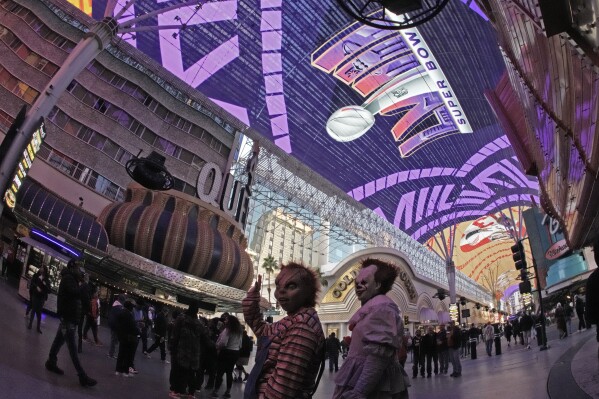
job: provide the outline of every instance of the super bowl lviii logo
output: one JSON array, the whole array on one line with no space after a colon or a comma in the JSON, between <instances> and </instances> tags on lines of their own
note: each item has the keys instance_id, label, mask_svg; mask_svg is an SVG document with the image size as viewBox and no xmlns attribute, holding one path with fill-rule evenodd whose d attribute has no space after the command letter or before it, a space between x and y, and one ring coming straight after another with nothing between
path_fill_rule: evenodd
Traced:
<instances>
[{"instance_id":1,"label":"super bowl lviii logo","mask_svg":"<svg viewBox=\"0 0 599 399\"><path fill-rule=\"evenodd\" d=\"M365 99L361 105L349 104L334 112L328 119L326 128L329 135L339 142L350 142L364 135L374 126L377 115L394 119L391 132L402 157L407 157L430 142L457 133L472 133L472 129L460 104L442 70L421 35L415 28L399 31L383 30L355 23L335 35L312 54L312 65L332 75L352 88Z\"/></svg>"}]
</instances>

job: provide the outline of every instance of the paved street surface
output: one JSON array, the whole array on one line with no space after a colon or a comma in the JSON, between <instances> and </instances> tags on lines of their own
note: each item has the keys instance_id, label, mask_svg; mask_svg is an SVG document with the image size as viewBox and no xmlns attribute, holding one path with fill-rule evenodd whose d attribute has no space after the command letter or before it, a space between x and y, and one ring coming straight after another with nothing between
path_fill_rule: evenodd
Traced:
<instances>
[{"instance_id":1,"label":"paved street surface","mask_svg":"<svg viewBox=\"0 0 599 399\"><path fill-rule=\"evenodd\" d=\"M116 377L114 373L116 360L106 357L107 348L84 343L84 352L80 357L83 366L89 375L98 380L98 386L91 388L80 387L65 344L59 356L59 366L66 371L63 377L45 371L44 364L58 325L56 318L46 316L41 335L34 330L27 330L24 317L25 303L19 298L15 289L2 280L0 284L0 328L3 344L0 348L0 398L6 399L19 398L67 399L82 398L141 398L145 399L168 398L168 377L170 366L160 361L158 352L154 352L151 359L145 358L139 351L134 363L140 372L135 378ZM578 399L599 398L599 375L595 331L588 330L581 333L576 333L564 340L558 340L556 331L551 326L548 333L551 348L547 351L540 352L536 346L530 351L521 346L507 347L504 339L502 356L487 357L482 343L478 347L479 358L475 360L462 359L463 372L461 378L452 378L447 375L411 380L410 398L423 399L447 398L482 399L486 398L535 399ZM330 373L327 368L314 399L330 399L334 388L334 373ZM232 392L232 398L243 398L243 384L235 383ZM100 327L100 337L103 342L109 342L109 331L104 327ZM196 392L196 398L208 398L210 392ZM408 358L407 371L411 377L411 364ZM573 326L578 325L575 319Z\"/></svg>"}]
</instances>

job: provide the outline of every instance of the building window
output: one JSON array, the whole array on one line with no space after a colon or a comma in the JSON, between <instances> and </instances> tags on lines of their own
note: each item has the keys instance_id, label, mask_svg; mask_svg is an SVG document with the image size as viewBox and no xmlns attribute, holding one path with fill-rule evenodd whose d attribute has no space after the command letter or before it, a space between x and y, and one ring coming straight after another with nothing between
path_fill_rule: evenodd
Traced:
<instances>
[{"instance_id":1,"label":"building window","mask_svg":"<svg viewBox=\"0 0 599 399\"><path fill-rule=\"evenodd\" d=\"M55 150L44 142L41 148L37 155L42 159L46 160L48 163L65 174L77 180L112 200L123 201L125 196L125 189L119 186L90 168L78 162Z\"/></svg>"},{"instance_id":2,"label":"building window","mask_svg":"<svg viewBox=\"0 0 599 399\"><path fill-rule=\"evenodd\" d=\"M22 82L17 79L6 70L0 66L0 84L4 87L9 91L21 98L29 104L32 104L39 94L39 92L32 88L28 85Z\"/></svg>"}]
</instances>

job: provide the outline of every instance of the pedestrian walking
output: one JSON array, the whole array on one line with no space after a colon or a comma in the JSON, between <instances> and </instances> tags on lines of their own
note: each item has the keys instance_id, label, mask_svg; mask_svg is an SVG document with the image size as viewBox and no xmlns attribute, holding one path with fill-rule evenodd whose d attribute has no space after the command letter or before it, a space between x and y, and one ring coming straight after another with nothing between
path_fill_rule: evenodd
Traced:
<instances>
[{"instance_id":1,"label":"pedestrian walking","mask_svg":"<svg viewBox=\"0 0 599 399\"><path fill-rule=\"evenodd\" d=\"M160 348L160 357L162 362L166 364L171 363L166 358L166 347L167 329L168 323L167 318L168 310L166 307L157 311L154 321L154 325L153 329L154 335L154 341L153 345L148 348L147 353L148 355L158 348Z\"/></svg>"},{"instance_id":2,"label":"pedestrian walking","mask_svg":"<svg viewBox=\"0 0 599 399\"><path fill-rule=\"evenodd\" d=\"M561 303L558 302L556 306L555 312L555 316L557 324L558 331L560 332L559 339L562 339L567 337L568 335L566 317L565 311Z\"/></svg>"},{"instance_id":3,"label":"pedestrian walking","mask_svg":"<svg viewBox=\"0 0 599 399\"><path fill-rule=\"evenodd\" d=\"M413 355L412 378L418 378L419 369L421 377L425 377L425 364L426 356L425 352L423 348L423 339L422 332L419 328L415 333L415 335L412 339L412 351Z\"/></svg>"},{"instance_id":4,"label":"pedestrian walking","mask_svg":"<svg viewBox=\"0 0 599 399\"><path fill-rule=\"evenodd\" d=\"M111 358L118 358L115 355L116 347L119 341L117 330L117 321L118 315L123 309L126 298L124 294L119 294L117 298L113 303L111 308L109 312L108 323L110 330L111 337L109 350L107 356Z\"/></svg>"},{"instance_id":5,"label":"pedestrian walking","mask_svg":"<svg viewBox=\"0 0 599 399\"><path fill-rule=\"evenodd\" d=\"M196 390L200 388L197 384L196 373L200 368L201 354L202 349L208 339L208 334L204 326L198 319L198 302L192 302L184 314L175 321L172 334L172 343L171 347L172 357L171 367L173 371L173 378L172 382L173 392L170 396L176 398L187 397L186 395L193 396Z\"/></svg>"},{"instance_id":6,"label":"pedestrian walking","mask_svg":"<svg viewBox=\"0 0 599 399\"><path fill-rule=\"evenodd\" d=\"M530 316L530 311L525 311L520 318L520 326L523 336L523 344L528 348L526 349L531 349L530 344L531 335L531 331L534 325L533 319L531 315Z\"/></svg>"},{"instance_id":7,"label":"pedestrian walking","mask_svg":"<svg viewBox=\"0 0 599 399\"><path fill-rule=\"evenodd\" d=\"M81 293L79 286L81 279L80 265L75 259L68 262L67 267L63 270L57 296L57 313L60 318L60 324L56 335L51 347L48 359L45 364L46 369L59 375L63 375L64 371L58 367L57 362L59 352L64 343L66 342L72 362L78 374L80 385L87 387L96 385L97 381L89 377L84 370L79 361L75 339L75 335L81 311Z\"/></svg>"},{"instance_id":8,"label":"pedestrian walking","mask_svg":"<svg viewBox=\"0 0 599 399\"><path fill-rule=\"evenodd\" d=\"M326 340L326 349L327 355L329 362L329 371L331 372L335 371L336 373L339 369L338 362L339 354L341 350L341 345L339 340L333 331Z\"/></svg>"},{"instance_id":9,"label":"pedestrian walking","mask_svg":"<svg viewBox=\"0 0 599 399\"><path fill-rule=\"evenodd\" d=\"M471 359L473 360L477 359L477 346L478 342L479 330L475 325L473 322L469 330L469 341L471 349L470 348Z\"/></svg>"},{"instance_id":10,"label":"pedestrian walking","mask_svg":"<svg viewBox=\"0 0 599 399\"><path fill-rule=\"evenodd\" d=\"M494 337L494 332L493 325L492 327L490 320L486 325L483 331L483 338L485 342L486 350L486 354L487 352L488 356L492 356L492 352Z\"/></svg>"},{"instance_id":11,"label":"pedestrian walking","mask_svg":"<svg viewBox=\"0 0 599 399\"><path fill-rule=\"evenodd\" d=\"M119 349L116 364L115 376L134 377L133 360L139 331L135 322L133 314L135 303L131 298L124 301L123 308L116 316L115 327L119 342Z\"/></svg>"},{"instance_id":12,"label":"pedestrian walking","mask_svg":"<svg viewBox=\"0 0 599 399\"><path fill-rule=\"evenodd\" d=\"M506 338L508 347L510 346L511 342L511 338L513 333L513 329L512 325L508 319L504 328L504 334Z\"/></svg>"},{"instance_id":13,"label":"pedestrian walking","mask_svg":"<svg viewBox=\"0 0 599 399\"><path fill-rule=\"evenodd\" d=\"M574 300L576 313L579 320L578 331L580 332L586 328L585 313L585 306L584 301L580 295L575 295Z\"/></svg>"},{"instance_id":14,"label":"pedestrian walking","mask_svg":"<svg viewBox=\"0 0 599 399\"><path fill-rule=\"evenodd\" d=\"M448 335L447 337L448 332L446 329L444 324L441 324L439 332L437 334L437 349L439 358L440 374L447 374L448 370L449 360Z\"/></svg>"},{"instance_id":15,"label":"pedestrian walking","mask_svg":"<svg viewBox=\"0 0 599 399\"><path fill-rule=\"evenodd\" d=\"M451 364L452 362L452 374L449 375L452 377L461 377L462 369L460 358L461 335L461 331L459 326L453 320L449 322L450 326L450 333L448 338L448 342Z\"/></svg>"},{"instance_id":16,"label":"pedestrian walking","mask_svg":"<svg viewBox=\"0 0 599 399\"><path fill-rule=\"evenodd\" d=\"M223 381L223 375L226 375L226 388L223 398L231 398L230 392L232 387L233 379L233 370L239 356L239 351L242 345L243 329L239 321L235 316L227 315L224 320L224 327L216 343L217 353L217 370L214 389L212 393L212 397L218 397L218 392Z\"/></svg>"},{"instance_id":17,"label":"pedestrian walking","mask_svg":"<svg viewBox=\"0 0 599 399\"><path fill-rule=\"evenodd\" d=\"M28 325L28 329L32 329L33 319L35 315L37 318L37 332L41 334L41 315L44 304L48 297L48 293L50 292L50 283L48 277L48 271L45 265L40 269L40 273L37 273L32 277L30 289L30 297L31 311Z\"/></svg>"}]
</instances>

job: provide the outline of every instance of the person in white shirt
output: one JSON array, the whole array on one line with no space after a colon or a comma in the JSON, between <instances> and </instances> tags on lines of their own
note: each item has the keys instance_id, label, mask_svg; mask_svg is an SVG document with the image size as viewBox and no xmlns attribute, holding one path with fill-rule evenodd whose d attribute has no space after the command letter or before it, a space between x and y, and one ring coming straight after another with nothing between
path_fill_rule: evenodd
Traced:
<instances>
[{"instance_id":1,"label":"person in white shirt","mask_svg":"<svg viewBox=\"0 0 599 399\"><path fill-rule=\"evenodd\" d=\"M239 356L239 351L242 344L243 328L237 318L231 315L227 315L224 319L224 328L220 334L216 343L217 354L217 368L215 386L211 397L218 397L218 392L223 381L223 374L226 374L226 390L222 397L227 398L231 398L230 392L233 381L233 370Z\"/></svg>"}]
</instances>

